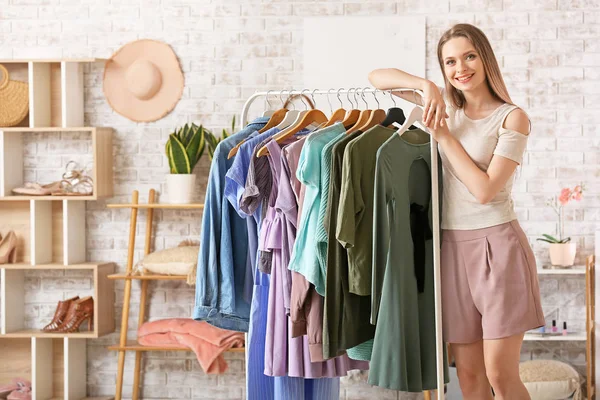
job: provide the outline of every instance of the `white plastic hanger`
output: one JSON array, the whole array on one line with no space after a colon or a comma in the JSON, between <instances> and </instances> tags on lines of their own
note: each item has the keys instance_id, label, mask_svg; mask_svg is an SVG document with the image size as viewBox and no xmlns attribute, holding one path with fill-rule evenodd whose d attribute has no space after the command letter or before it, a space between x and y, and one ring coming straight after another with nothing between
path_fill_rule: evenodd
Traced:
<instances>
[{"instance_id":1,"label":"white plastic hanger","mask_svg":"<svg viewBox=\"0 0 600 400\"><path fill-rule=\"evenodd\" d=\"M394 122L391 124L399 128L396 132L401 137L409 128L412 124L418 123L425 132L429 133L428 129L422 125L423 113L423 109L419 106L415 106L411 111L404 123L401 126L398 122Z\"/></svg>"},{"instance_id":2,"label":"white plastic hanger","mask_svg":"<svg viewBox=\"0 0 600 400\"><path fill-rule=\"evenodd\" d=\"M292 109L287 112L283 120L276 126L279 130L283 130L289 127L294 123L299 121L303 115L307 110L301 110ZM285 90L281 90L280 96L284 91ZM279 97L283 104L284 104L283 100ZM291 89L290 92L291 94Z\"/></svg>"},{"instance_id":3,"label":"white plastic hanger","mask_svg":"<svg viewBox=\"0 0 600 400\"><path fill-rule=\"evenodd\" d=\"M307 111L308 110L301 110L303 111L295 110L289 110L286 114L284 119L283 119L281 123L276 126L279 130L283 130L297 122L298 122Z\"/></svg>"}]
</instances>

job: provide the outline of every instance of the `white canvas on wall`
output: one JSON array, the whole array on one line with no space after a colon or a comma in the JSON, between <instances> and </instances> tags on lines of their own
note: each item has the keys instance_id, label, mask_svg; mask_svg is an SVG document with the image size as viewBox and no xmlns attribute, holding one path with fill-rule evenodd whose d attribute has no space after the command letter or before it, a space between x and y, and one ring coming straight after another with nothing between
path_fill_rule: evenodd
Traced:
<instances>
[{"instance_id":1,"label":"white canvas on wall","mask_svg":"<svg viewBox=\"0 0 600 400\"><path fill-rule=\"evenodd\" d=\"M426 32L425 19L421 17L381 16L358 16L356 17L317 17L305 18L304 23L303 61L304 67L303 88L314 89L347 88L356 87L362 88L371 86L368 80L368 72L378 68L398 68L417 76L426 77ZM391 104L390 97L379 94L378 99L383 107ZM335 107L339 106L339 102L335 96L330 96L330 100ZM365 97L369 105L374 105L373 94ZM362 99L359 103L359 108L366 108ZM341 96L345 104L348 104L345 96ZM316 98L318 104L320 99Z\"/></svg>"}]
</instances>

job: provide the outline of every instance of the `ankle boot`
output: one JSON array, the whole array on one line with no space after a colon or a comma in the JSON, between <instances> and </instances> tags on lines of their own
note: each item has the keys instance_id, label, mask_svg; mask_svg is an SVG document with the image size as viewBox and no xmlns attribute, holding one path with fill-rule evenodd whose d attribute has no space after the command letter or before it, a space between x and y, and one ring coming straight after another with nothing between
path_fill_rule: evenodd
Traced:
<instances>
[{"instance_id":1,"label":"ankle boot","mask_svg":"<svg viewBox=\"0 0 600 400\"><path fill-rule=\"evenodd\" d=\"M86 321L88 322L88 332L93 330L94 303L92 297L88 296L71 302L67 314L63 323L55 332L68 333L79 332L79 326Z\"/></svg>"},{"instance_id":2,"label":"ankle boot","mask_svg":"<svg viewBox=\"0 0 600 400\"><path fill-rule=\"evenodd\" d=\"M79 299L79 296L75 296L75 297L61 301L59 301L53 317L52 321L41 330L47 332L55 332L64 322L68 312L70 306L72 302Z\"/></svg>"}]
</instances>

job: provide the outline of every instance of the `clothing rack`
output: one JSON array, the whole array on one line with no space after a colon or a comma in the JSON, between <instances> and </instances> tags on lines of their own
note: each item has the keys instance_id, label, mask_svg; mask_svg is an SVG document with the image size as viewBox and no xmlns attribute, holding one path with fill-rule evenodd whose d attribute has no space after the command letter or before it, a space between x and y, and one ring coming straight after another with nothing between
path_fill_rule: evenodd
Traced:
<instances>
[{"instance_id":1,"label":"clothing rack","mask_svg":"<svg viewBox=\"0 0 600 400\"><path fill-rule=\"evenodd\" d=\"M436 357L437 379L437 400L444 400L444 348L442 332L441 273L440 268L440 233L438 175L438 152L437 143L433 137L431 139L431 177L433 205L432 203L433 247L434 279L435 312L436 330ZM311 90L307 89L299 90L273 90L257 92L248 98L243 107L241 115L242 124L246 123L249 110L254 101L262 97L268 102L268 96L272 94L285 94L289 96L300 95L308 95L314 98L314 95L324 95L326 96L343 94L358 93L362 94L367 93L375 93L383 91L372 88L356 88L345 89L341 88L327 90L317 89ZM423 96L422 91L415 89L400 88L394 89L385 92L412 92ZM430 133L423 125L422 127L425 132Z\"/></svg>"}]
</instances>

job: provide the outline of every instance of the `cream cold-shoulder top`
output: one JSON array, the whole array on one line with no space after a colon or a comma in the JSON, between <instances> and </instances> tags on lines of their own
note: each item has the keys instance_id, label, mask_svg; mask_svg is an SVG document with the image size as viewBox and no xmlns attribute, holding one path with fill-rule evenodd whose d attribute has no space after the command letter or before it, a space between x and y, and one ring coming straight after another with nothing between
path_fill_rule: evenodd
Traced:
<instances>
[{"instance_id":1,"label":"cream cold-shoulder top","mask_svg":"<svg viewBox=\"0 0 600 400\"><path fill-rule=\"evenodd\" d=\"M513 130L503 128L504 122L508 114L518 107L506 103L500 106L485 118L473 120L465 115L464 110L454 108L449 101L446 97L446 111L449 117L446 121L450 132L461 144L470 157L480 169L486 172L494 155L505 157L521 164L526 147L528 136ZM442 229L470 230L488 227L501 224L516 219L513 201L511 194L514 177L514 173L494 199L484 205L480 203L459 179L440 146L440 154L443 165L443 180Z\"/></svg>"}]
</instances>

